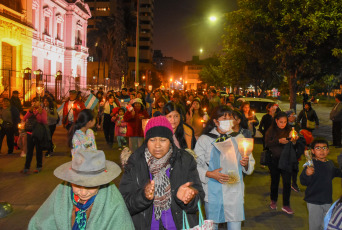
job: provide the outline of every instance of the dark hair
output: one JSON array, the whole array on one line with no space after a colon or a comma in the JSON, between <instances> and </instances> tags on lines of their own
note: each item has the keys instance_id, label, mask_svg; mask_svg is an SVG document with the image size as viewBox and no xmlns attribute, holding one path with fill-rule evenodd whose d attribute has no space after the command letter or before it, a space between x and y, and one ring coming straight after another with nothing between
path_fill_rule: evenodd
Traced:
<instances>
[{"instance_id":1,"label":"dark hair","mask_svg":"<svg viewBox=\"0 0 342 230\"><path fill-rule=\"evenodd\" d=\"M126 112L124 108L121 107L118 111L119 114L119 111L123 111L124 114Z\"/></svg>"},{"instance_id":2,"label":"dark hair","mask_svg":"<svg viewBox=\"0 0 342 230\"><path fill-rule=\"evenodd\" d=\"M312 109L311 102L305 102L304 105L308 105L309 106L309 110Z\"/></svg>"},{"instance_id":3,"label":"dark hair","mask_svg":"<svg viewBox=\"0 0 342 230\"><path fill-rule=\"evenodd\" d=\"M210 92L216 94L217 93L215 89L211 89Z\"/></svg>"},{"instance_id":4,"label":"dark hair","mask_svg":"<svg viewBox=\"0 0 342 230\"><path fill-rule=\"evenodd\" d=\"M314 148L316 144L326 144L329 149L329 146L328 141L324 138L320 137L316 137L318 138L315 138L312 142L310 146L312 150Z\"/></svg>"},{"instance_id":5,"label":"dark hair","mask_svg":"<svg viewBox=\"0 0 342 230\"><path fill-rule=\"evenodd\" d=\"M156 100L155 106L158 110L160 108L159 104L160 102L164 102L164 107L166 103L167 105L167 103L166 99L162 96Z\"/></svg>"},{"instance_id":6,"label":"dark hair","mask_svg":"<svg viewBox=\"0 0 342 230\"><path fill-rule=\"evenodd\" d=\"M203 134L207 134L211 132L216 126L214 122L214 118L216 120L222 116L223 116L226 114L232 115L232 109L229 107L225 105L221 105L216 107L215 107L211 114L210 118L207 123L204 129L203 130Z\"/></svg>"},{"instance_id":7,"label":"dark hair","mask_svg":"<svg viewBox=\"0 0 342 230\"><path fill-rule=\"evenodd\" d=\"M34 97L31 102L36 102L37 101L41 102L42 98L40 97Z\"/></svg>"},{"instance_id":8,"label":"dark hair","mask_svg":"<svg viewBox=\"0 0 342 230\"><path fill-rule=\"evenodd\" d=\"M204 113L202 108L201 101L197 98L195 98L191 103L190 107L191 108L194 102L198 102L199 104L199 111L198 109L199 116L202 116L200 117L204 116ZM190 109L189 110L187 113L190 114ZM194 109L192 109L192 112L194 112Z\"/></svg>"},{"instance_id":9,"label":"dark hair","mask_svg":"<svg viewBox=\"0 0 342 230\"><path fill-rule=\"evenodd\" d=\"M54 108L54 104L51 98L47 97L44 97L43 101L44 103L45 98L47 100L49 104L48 107L50 111L51 114L53 114L54 110L53 112ZM52 109L52 113L51 111Z\"/></svg>"},{"instance_id":10,"label":"dark hair","mask_svg":"<svg viewBox=\"0 0 342 230\"><path fill-rule=\"evenodd\" d=\"M184 135L184 126L183 128L184 120L184 112L182 108L178 105L173 102L170 102L166 104L163 109L163 114L165 114L165 116L170 113L174 111L178 112L180 115L180 122L175 132L175 136L179 143L181 148L187 148L187 144Z\"/></svg>"},{"instance_id":11,"label":"dark hair","mask_svg":"<svg viewBox=\"0 0 342 230\"><path fill-rule=\"evenodd\" d=\"M336 94L335 97L336 98L340 101L342 101L342 94Z\"/></svg>"},{"instance_id":12,"label":"dark hair","mask_svg":"<svg viewBox=\"0 0 342 230\"><path fill-rule=\"evenodd\" d=\"M250 107L250 103L247 101L245 101L241 103L240 108L241 113L242 112L244 107L244 106L249 105Z\"/></svg>"},{"instance_id":13,"label":"dark hair","mask_svg":"<svg viewBox=\"0 0 342 230\"><path fill-rule=\"evenodd\" d=\"M272 124L270 128L271 129L274 131L278 128L276 121L277 120L278 120L283 117L286 117L284 118L288 119L287 114L285 112L281 111L276 113L272 122ZM290 131L291 129L291 128L288 122L287 123L284 129Z\"/></svg>"},{"instance_id":14,"label":"dark hair","mask_svg":"<svg viewBox=\"0 0 342 230\"><path fill-rule=\"evenodd\" d=\"M234 109L232 112L232 116L233 116L235 120L240 119L240 127L245 128L243 129L248 129L248 122L245 118L244 120L244 117L241 112L237 109Z\"/></svg>"},{"instance_id":15,"label":"dark hair","mask_svg":"<svg viewBox=\"0 0 342 230\"><path fill-rule=\"evenodd\" d=\"M94 119L94 115L91 109L84 109L79 113L77 121L73 124L68 133L68 144L71 149L72 147L72 139L76 131L82 128L83 127L85 127L88 122L93 120Z\"/></svg>"},{"instance_id":16,"label":"dark hair","mask_svg":"<svg viewBox=\"0 0 342 230\"><path fill-rule=\"evenodd\" d=\"M121 91L127 91L127 88L122 88Z\"/></svg>"}]
</instances>

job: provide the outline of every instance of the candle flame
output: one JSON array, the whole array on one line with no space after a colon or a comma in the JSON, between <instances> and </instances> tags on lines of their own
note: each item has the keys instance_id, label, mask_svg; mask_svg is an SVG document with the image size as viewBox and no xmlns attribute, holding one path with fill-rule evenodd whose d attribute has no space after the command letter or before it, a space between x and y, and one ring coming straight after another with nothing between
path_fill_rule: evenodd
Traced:
<instances>
[{"instance_id":1,"label":"candle flame","mask_svg":"<svg viewBox=\"0 0 342 230\"><path fill-rule=\"evenodd\" d=\"M202 118L201 122L204 123L204 120Z\"/></svg>"}]
</instances>

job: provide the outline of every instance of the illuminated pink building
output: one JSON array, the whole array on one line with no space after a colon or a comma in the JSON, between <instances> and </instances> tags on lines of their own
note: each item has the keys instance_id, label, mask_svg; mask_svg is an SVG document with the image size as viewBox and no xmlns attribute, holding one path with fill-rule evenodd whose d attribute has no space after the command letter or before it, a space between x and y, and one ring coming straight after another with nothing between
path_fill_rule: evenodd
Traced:
<instances>
[{"instance_id":1,"label":"illuminated pink building","mask_svg":"<svg viewBox=\"0 0 342 230\"><path fill-rule=\"evenodd\" d=\"M57 89L59 98L65 96L70 89L86 90L88 48L86 47L87 37L87 21L91 16L88 5L82 0L32 0L32 24L34 29L32 43L32 72L39 69L43 72L42 81L45 89L55 94L55 90ZM61 85L57 88L55 86L56 80L56 72L62 71L61 80Z\"/></svg>"}]
</instances>

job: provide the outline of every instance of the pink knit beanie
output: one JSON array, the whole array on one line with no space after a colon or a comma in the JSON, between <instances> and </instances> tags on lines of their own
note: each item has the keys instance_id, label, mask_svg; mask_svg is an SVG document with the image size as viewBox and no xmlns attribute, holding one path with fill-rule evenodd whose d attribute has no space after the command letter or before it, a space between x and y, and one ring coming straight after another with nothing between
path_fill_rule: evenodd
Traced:
<instances>
[{"instance_id":1,"label":"pink knit beanie","mask_svg":"<svg viewBox=\"0 0 342 230\"><path fill-rule=\"evenodd\" d=\"M146 125L145 130L144 137L145 135L145 142L149 141L147 140L153 137L163 137L167 138L171 141L173 142L173 129L170 123L166 117L162 116L157 116L159 117L154 117L150 119Z\"/></svg>"}]
</instances>

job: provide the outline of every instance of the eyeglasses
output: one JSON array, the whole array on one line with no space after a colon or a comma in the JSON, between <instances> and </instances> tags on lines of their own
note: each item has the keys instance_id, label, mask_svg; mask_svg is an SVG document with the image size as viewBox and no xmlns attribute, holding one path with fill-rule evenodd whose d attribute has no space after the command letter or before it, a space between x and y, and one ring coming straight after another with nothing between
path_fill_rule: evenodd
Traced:
<instances>
[{"instance_id":1,"label":"eyeglasses","mask_svg":"<svg viewBox=\"0 0 342 230\"><path fill-rule=\"evenodd\" d=\"M327 150L330 149L326 146L322 147L318 146L313 149L318 150Z\"/></svg>"}]
</instances>

